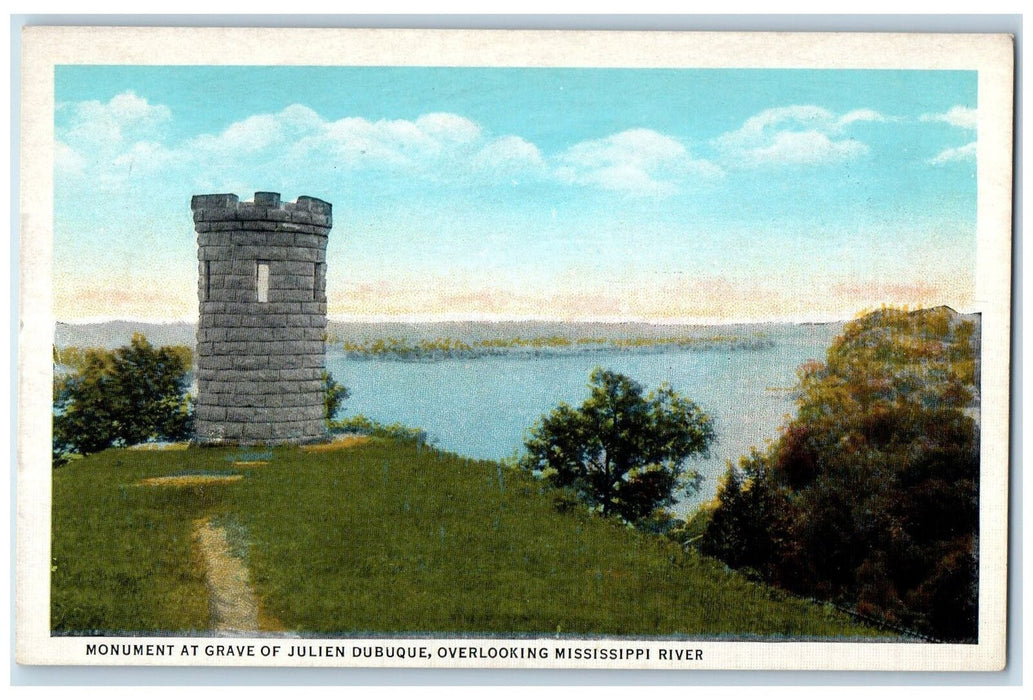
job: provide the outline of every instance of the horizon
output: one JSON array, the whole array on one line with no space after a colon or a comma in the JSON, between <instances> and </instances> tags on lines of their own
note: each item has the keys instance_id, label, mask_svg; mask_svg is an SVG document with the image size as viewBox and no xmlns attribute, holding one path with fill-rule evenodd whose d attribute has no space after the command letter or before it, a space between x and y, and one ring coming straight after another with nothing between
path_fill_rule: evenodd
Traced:
<instances>
[{"instance_id":1,"label":"horizon","mask_svg":"<svg viewBox=\"0 0 1033 700\"><path fill-rule=\"evenodd\" d=\"M329 317L359 319L599 319L684 325L845 320L878 305L975 307L977 75L975 71L882 70L139 66L61 66L55 70L54 317L75 320L122 317L188 319L196 316L197 251L189 203L191 195L229 191L248 202L256 191L278 191L286 202L308 195L332 203L335 215L327 252Z\"/></svg>"},{"instance_id":2,"label":"horizon","mask_svg":"<svg viewBox=\"0 0 1033 700\"><path fill-rule=\"evenodd\" d=\"M490 324L495 323L590 324L602 324L611 325L624 324L666 326L721 326L777 324L817 325L849 322L876 311L882 307L864 309L848 317L805 318L729 319L666 319L658 320L625 317L607 318L511 317L466 316L462 317L398 316L363 317L351 316L328 316L328 323L383 324L422 324L426 325L462 323ZM196 316L192 318L165 319L161 318L109 317L90 317L76 320L56 319L55 324L72 325L97 325L109 323L120 323L150 325L195 325L198 320ZM956 309L946 303L929 307L903 308L907 311L918 311L945 307L961 315L979 315L979 311Z\"/></svg>"}]
</instances>

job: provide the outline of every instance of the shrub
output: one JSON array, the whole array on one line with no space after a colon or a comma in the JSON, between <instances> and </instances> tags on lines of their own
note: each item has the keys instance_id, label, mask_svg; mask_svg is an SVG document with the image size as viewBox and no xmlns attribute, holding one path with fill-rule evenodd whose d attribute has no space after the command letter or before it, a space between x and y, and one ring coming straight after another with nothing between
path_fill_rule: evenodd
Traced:
<instances>
[{"instance_id":1,"label":"shrub","mask_svg":"<svg viewBox=\"0 0 1033 700\"><path fill-rule=\"evenodd\" d=\"M332 424L344 401L349 397L350 393L347 388L337 383L330 372L324 370L322 374L324 401L324 416L328 426Z\"/></svg>"}]
</instances>

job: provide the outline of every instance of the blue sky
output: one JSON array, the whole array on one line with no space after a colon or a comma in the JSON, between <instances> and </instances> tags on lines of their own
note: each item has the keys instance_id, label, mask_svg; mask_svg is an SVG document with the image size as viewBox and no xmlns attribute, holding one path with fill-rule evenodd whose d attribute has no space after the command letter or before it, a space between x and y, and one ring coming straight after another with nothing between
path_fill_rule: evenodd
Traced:
<instances>
[{"instance_id":1,"label":"blue sky","mask_svg":"<svg viewBox=\"0 0 1033 700\"><path fill-rule=\"evenodd\" d=\"M234 192L246 200L259 190L320 197L334 204L334 225L328 250L328 308L332 317L628 318L664 321L846 318L878 304L972 306L976 232L976 73L952 71L528 69L58 66L55 77L55 316L63 320L111 317L185 320L196 316L196 247L188 201L193 193Z\"/></svg>"}]
</instances>

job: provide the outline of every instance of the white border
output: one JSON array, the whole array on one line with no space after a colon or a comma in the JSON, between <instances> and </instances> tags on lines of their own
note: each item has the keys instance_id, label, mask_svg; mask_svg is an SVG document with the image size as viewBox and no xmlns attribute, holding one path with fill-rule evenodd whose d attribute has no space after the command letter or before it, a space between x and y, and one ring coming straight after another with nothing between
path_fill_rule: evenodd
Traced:
<instances>
[{"instance_id":1,"label":"white border","mask_svg":"<svg viewBox=\"0 0 1033 700\"><path fill-rule=\"evenodd\" d=\"M50 456L49 448L52 317L50 270L52 251L53 75L57 64L237 65L245 55L250 63L269 65L372 65L578 67L900 68L977 70L979 119L976 308L983 317L980 583L980 642L977 646L879 643L723 642L653 642L610 640L467 640L461 646L561 646L651 649L651 662L557 662L553 652L546 661L520 662L436 659L418 666L458 668L608 668L781 669L956 671L1002 669L1005 661L1007 553L1011 217L1012 97L1013 48L1010 36L981 34L908 34L673 32L600 32L469 30L28 27L23 30L20 291L17 535L17 661L29 664L82 664L113 663L86 656L86 643L227 644L227 639L110 639L50 638L49 629ZM205 657L120 657L115 663L131 665L183 665L414 666L365 660L357 664L322 658L293 664L256 657L228 659ZM670 665L657 662L659 647L704 649L702 662ZM261 638L232 643L266 645L318 644L322 641ZM457 640L420 640L431 652L460 644ZM391 644L382 640L323 640L330 645ZM396 642L409 647L417 641L403 638Z\"/></svg>"}]
</instances>

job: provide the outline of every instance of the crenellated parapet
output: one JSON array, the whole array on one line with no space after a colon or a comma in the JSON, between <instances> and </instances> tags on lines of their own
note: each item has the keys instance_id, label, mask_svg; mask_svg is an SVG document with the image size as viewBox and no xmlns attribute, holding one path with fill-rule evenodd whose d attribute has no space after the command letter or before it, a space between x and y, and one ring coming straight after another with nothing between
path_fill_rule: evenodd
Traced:
<instances>
[{"instance_id":1,"label":"crenellated parapet","mask_svg":"<svg viewBox=\"0 0 1033 700\"><path fill-rule=\"evenodd\" d=\"M196 440L203 443L294 443L320 441L326 437L322 382L325 360L326 297L326 247L332 222L331 204L312 197L299 197L297 202L281 202L279 193L257 192L252 202L241 202L235 194L194 195L191 202L198 239L199 281L199 319L197 341L198 396L195 411Z\"/></svg>"},{"instance_id":2,"label":"crenellated parapet","mask_svg":"<svg viewBox=\"0 0 1033 700\"><path fill-rule=\"evenodd\" d=\"M194 216L195 227L198 232L215 232L233 230L235 222L245 222L259 230L299 232L326 235L332 226L332 204L315 198L302 196L295 202L281 202L280 193L256 192L252 202L241 202L236 194L219 194L197 195L191 198L191 206ZM266 224L256 226L260 221Z\"/></svg>"}]
</instances>

